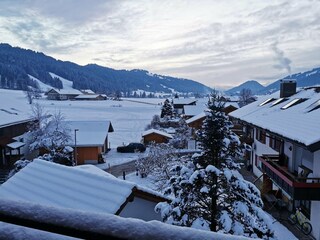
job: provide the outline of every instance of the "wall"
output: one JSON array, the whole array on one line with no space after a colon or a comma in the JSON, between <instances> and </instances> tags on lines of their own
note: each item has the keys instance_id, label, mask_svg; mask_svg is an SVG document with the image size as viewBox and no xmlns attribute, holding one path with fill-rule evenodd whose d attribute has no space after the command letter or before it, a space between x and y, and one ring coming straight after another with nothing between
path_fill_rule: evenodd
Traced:
<instances>
[{"instance_id":1,"label":"wall","mask_svg":"<svg viewBox=\"0 0 320 240\"><path fill-rule=\"evenodd\" d=\"M101 147L77 147L77 165L78 165L84 164L84 161L87 160L98 160L98 154L101 153L102 150Z\"/></svg>"},{"instance_id":2,"label":"wall","mask_svg":"<svg viewBox=\"0 0 320 240\"><path fill-rule=\"evenodd\" d=\"M158 134L152 133L143 137L145 145L146 144L147 144L151 142L160 143L167 143L168 141L168 139L164 136Z\"/></svg>"},{"instance_id":3,"label":"wall","mask_svg":"<svg viewBox=\"0 0 320 240\"><path fill-rule=\"evenodd\" d=\"M119 216L124 217L131 217L141 219L146 221L155 220L161 221L162 220L160 214L155 212L154 209L157 203L155 202L148 201L138 197L135 197L133 202L129 202L122 211L119 215Z\"/></svg>"},{"instance_id":4,"label":"wall","mask_svg":"<svg viewBox=\"0 0 320 240\"><path fill-rule=\"evenodd\" d=\"M311 222L313 229L313 236L318 240L320 240L320 224L319 226L320 220L320 201L312 201L311 204ZM313 177L320 177L320 150L316 151L318 152L314 152L313 170Z\"/></svg>"},{"instance_id":5,"label":"wall","mask_svg":"<svg viewBox=\"0 0 320 240\"><path fill-rule=\"evenodd\" d=\"M254 140L255 150L254 147L252 153L252 157L253 173L258 177L259 177L263 174L262 173L255 165L255 155L260 156L262 156L262 154L278 154L278 152L277 152L270 147L269 146L269 139L270 138L266 137L266 143L264 144L257 140L256 137L256 133L257 129L255 127L254 132Z\"/></svg>"}]
</instances>

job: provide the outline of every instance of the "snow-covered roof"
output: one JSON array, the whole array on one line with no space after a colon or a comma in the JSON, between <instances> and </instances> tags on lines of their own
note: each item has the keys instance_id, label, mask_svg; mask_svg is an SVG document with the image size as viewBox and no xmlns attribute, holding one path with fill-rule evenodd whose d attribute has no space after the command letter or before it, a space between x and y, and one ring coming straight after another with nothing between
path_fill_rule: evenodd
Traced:
<instances>
[{"instance_id":1,"label":"snow-covered roof","mask_svg":"<svg viewBox=\"0 0 320 240\"><path fill-rule=\"evenodd\" d=\"M203 118L206 117L206 114L203 110L202 112L189 119L186 120L187 125L188 124Z\"/></svg>"},{"instance_id":2,"label":"snow-covered roof","mask_svg":"<svg viewBox=\"0 0 320 240\"><path fill-rule=\"evenodd\" d=\"M95 94L95 92L90 89L85 89L80 91L84 92L82 93L89 94Z\"/></svg>"},{"instance_id":3,"label":"snow-covered roof","mask_svg":"<svg viewBox=\"0 0 320 240\"><path fill-rule=\"evenodd\" d=\"M73 146L75 145L75 134L76 136L77 146L100 146L104 145L105 140L108 134L108 132L113 132L113 128L111 122L109 121L66 121L67 126L71 129L72 133L72 138L71 142L68 143L68 145ZM76 134L75 132L76 129Z\"/></svg>"},{"instance_id":4,"label":"snow-covered roof","mask_svg":"<svg viewBox=\"0 0 320 240\"><path fill-rule=\"evenodd\" d=\"M94 99L100 96L103 97L102 95L98 94L81 94L83 95L79 95L74 98L77 99Z\"/></svg>"},{"instance_id":5,"label":"snow-covered roof","mask_svg":"<svg viewBox=\"0 0 320 240\"><path fill-rule=\"evenodd\" d=\"M75 89L55 89L53 88L51 89L47 92L54 91L60 94L67 95L80 95L84 94L80 91Z\"/></svg>"},{"instance_id":6,"label":"snow-covered roof","mask_svg":"<svg viewBox=\"0 0 320 240\"><path fill-rule=\"evenodd\" d=\"M0 186L0 198L5 198L28 201L45 205L69 208L87 211L108 213L115 214L126 201L131 194L135 184L117 179L95 174L75 168L42 160L36 159Z\"/></svg>"},{"instance_id":7,"label":"snow-covered roof","mask_svg":"<svg viewBox=\"0 0 320 240\"><path fill-rule=\"evenodd\" d=\"M276 102L280 97L279 91L271 95L259 98L259 100L230 113L229 115L266 130L292 140L297 141L307 146L320 142L320 130L319 126L320 112L320 107L311 111L310 106L320 99L320 92L315 90L315 88L310 88L308 89L300 89L297 93L281 102L280 100ZM303 101L297 104L284 109L283 107L295 99L302 99ZM265 101L272 98L275 99L265 104L261 104Z\"/></svg>"},{"instance_id":8,"label":"snow-covered roof","mask_svg":"<svg viewBox=\"0 0 320 240\"><path fill-rule=\"evenodd\" d=\"M154 133L164 136L168 138L173 138L172 135L162 131L155 129L148 129L150 130L145 130L147 131L143 132L142 136L144 136Z\"/></svg>"},{"instance_id":9,"label":"snow-covered roof","mask_svg":"<svg viewBox=\"0 0 320 240\"><path fill-rule=\"evenodd\" d=\"M10 90L0 89L0 128L3 127L25 122L33 120L32 119L30 115L31 113L31 105L29 104L28 103L24 93L22 91Z\"/></svg>"},{"instance_id":10,"label":"snow-covered roof","mask_svg":"<svg viewBox=\"0 0 320 240\"><path fill-rule=\"evenodd\" d=\"M181 99L175 99L177 98L173 99L173 104L176 104L174 105L179 104L186 105L191 104L197 101L198 100L185 98Z\"/></svg>"},{"instance_id":11,"label":"snow-covered roof","mask_svg":"<svg viewBox=\"0 0 320 240\"><path fill-rule=\"evenodd\" d=\"M224 106L224 108L227 108L228 106L232 106L236 108L239 108L239 106L238 102L226 102Z\"/></svg>"},{"instance_id":12,"label":"snow-covered roof","mask_svg":"<svg viewBox=\"0 0 320 240\"><path fill-rule=\"evenodd\" d=\"M194 116L204 111L207 107L204 105L185 105L184 108L184 114L187 116Z\"/></svg>"},{"instance_id":13,"label":"snow-covered roof","mask_svg":"<svg viewBox=\"0 0 320 240\"><path fill-rule=\"evenodd\" d=\"M7 148L8 147L12 149L17 149L25 145L25 143L17 141L15 142L14 142L7 144Z\"/></svg>"}]
</instances>

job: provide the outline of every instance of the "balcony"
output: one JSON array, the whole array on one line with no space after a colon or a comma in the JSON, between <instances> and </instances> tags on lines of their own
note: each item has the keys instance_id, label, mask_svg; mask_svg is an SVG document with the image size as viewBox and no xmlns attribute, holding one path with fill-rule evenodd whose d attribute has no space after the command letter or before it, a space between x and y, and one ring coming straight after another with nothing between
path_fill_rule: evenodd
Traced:
<instances>
[{"instance_id":1,"label":"balcony","mask_svg":"<svg viewBox=\"0 0 320 240\"><path fill-rule=\"evenodd\" d=\"M281 159L278 155L264 155L261 157L259 157L261 164L263 172L278 186L289 195L292 199L297 200L320 200L320 178L304 177L298 177L297 174L288 171L287 167L280 165Z\"/></svg>"}]
</instances>

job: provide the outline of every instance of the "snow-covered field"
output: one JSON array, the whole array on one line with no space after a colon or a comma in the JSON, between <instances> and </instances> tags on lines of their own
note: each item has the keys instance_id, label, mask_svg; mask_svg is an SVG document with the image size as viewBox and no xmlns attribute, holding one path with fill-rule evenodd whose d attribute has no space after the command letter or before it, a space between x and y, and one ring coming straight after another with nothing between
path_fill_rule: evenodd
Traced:
<instances>
[{"instance_id":1,"label":"snow-covered field","mask_svg":"<svg viewBox=\"0 0 320 240\"><path fill-rule=\"evenodd\" d=\"M130 142L141 142L141 136L147 125L151 122L152 118L155 114L160 114L161 108L160 104L164 99L146 99L138 100L144 103L127 101L131 99L125 99L121 101L105 100L107 101L53 101L44 99L36 101L50 113L61 111L67 120L106 120L111 121L115 132L109 134L110 147L115 148L120 145L126 144ZM152 103L153 104L147 104L145 103Z\"/></svg>"}]
</instances>

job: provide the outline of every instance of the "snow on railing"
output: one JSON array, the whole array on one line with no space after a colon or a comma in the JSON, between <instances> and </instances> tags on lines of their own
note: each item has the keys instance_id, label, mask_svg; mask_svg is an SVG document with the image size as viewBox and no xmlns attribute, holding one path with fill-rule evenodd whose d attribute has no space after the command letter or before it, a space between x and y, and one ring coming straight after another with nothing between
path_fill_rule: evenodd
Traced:
<instances>
[{"instance_id":1,"label":"snow on railing","mask_svg":"<svg viewBox=\"0 0 320 240\"><path fill-rule=\"evenodd\" d=\"M170 225L157 221L146 222L138 219L128 218L124 218L110 214L100 214L63 208L52 207L26 202L4 199L0 199L0 229L1 235L9 239L25 238L27 236L34 236L41 230L46 231L41 233L43 237L47 233L49 238L53 240L52 233L68 236L89 239L104 239L108 238L119 239L151 239L155 240L162 239L202 239L225 240L244 240L249 238L238 236L234 236L188 228L184 228Z\"/></svg>"}]
</instances>

